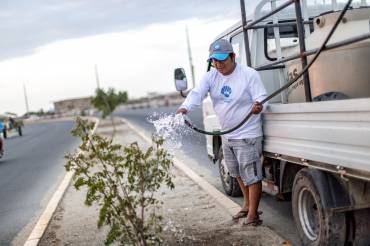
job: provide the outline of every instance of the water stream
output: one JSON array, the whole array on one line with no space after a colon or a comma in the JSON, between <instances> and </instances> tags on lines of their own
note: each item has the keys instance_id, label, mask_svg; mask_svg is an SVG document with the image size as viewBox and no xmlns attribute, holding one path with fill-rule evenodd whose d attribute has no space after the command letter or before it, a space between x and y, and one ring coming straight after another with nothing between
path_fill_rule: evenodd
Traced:
<instances>
[{"instance_id":1,"label":"water stream","mask_svg":"<svg viewBox=\"0 0 370 246\"><path fill-rule=\"evenodd\" d=\"M191 133L192 133L191 129L185 125L184 118L183 114L174 114L158 113L154 112L151 116L148 117L148 121L154 125L156 132L156 134L164 139L164 146L167 150L171 152L182 147L182 137Z\"/></svg>"}]
</instances>

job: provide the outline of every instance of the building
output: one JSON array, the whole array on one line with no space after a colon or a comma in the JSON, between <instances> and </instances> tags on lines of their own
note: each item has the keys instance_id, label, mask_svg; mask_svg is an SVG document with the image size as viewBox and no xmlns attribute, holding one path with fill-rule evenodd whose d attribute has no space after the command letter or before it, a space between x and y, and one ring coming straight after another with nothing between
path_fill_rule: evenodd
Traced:
<instances>
[{"instance_id":1,"label":"building","mask_svg":"<svg viewBox=\"0 0 370 246\"><path fill-rule=\"evenodd\" d=\"M148 96L129 100L126 104L121 106L120 108L122 109L129 108L133 109L144 108L148 108L152 107L154 108L158 107L178 105L182 103L184 99L180 94L179 92L174 92L170 93L162 94L152 93L148 93Z\"/></svg>"},{"instance_id":2,"label":"building","mask_svg":"<svg viewBox=\"0 0 370 246\"><path fill-rule=\"evenodd\" d=\"M76 98L57 101L54 102L54 104L55 114L59 116L72 116L84 114L89 114L93 108L91 101L92 97L84 97L82 98Z\"/></svg>"}]
</instances>

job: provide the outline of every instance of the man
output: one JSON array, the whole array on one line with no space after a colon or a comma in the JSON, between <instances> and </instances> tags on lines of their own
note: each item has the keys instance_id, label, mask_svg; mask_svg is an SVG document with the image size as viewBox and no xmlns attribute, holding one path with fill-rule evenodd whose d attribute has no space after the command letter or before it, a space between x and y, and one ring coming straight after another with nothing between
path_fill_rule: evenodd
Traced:
<instances>
[{"instance_id":1,"label":"man","mask_svg":"<svg viewBox=\"0 0 370 246\"><path fill-rule=\"evenodd\" d=\"M262 145L262 127L259 113L264 109L260 102L266 97L266 91L261 81L259 74L253 69L247 66L235 63L235 55L232 45L227 40L221 39L211 44L208 61L212 62L214 68L205 74L198 85L191 91L176 113L186 114L199 105L209 92L213 105L214 109L218 117L223 131L238 125L251 110L254 115L240 128L228 134L222 136L222 145L225 161L231 176L236 178L242 191L244 199L244 203L242 209L232 219L245 218L242 225L257 225L261 223L258 212L258 208L262 191L262 165L261 161Z\"/></svg>"}]
</instances>

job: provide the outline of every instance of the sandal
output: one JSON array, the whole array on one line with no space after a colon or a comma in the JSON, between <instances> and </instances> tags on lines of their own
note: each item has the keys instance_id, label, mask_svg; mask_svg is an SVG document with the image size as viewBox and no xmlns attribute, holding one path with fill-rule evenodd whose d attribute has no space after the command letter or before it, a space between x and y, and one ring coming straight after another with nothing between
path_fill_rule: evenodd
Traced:
<instances>
[{"instance_id":1,"label":"sandal","mask_svg":"<svg viewBox=\"0 0 370 246\"><path fill-rule=\"evenodd\" d=\"M237 214L233 215L232 218L234 220L238 220L238 219L247 217L248 213L248 211L242 210L240 210Z\"/></svg>"},{"instance_id":2,"label":"sandal","mask_svg":"<svg viewBox=\"0 0 370 246\"><path fill-rule=\"evenodd\" d=\"M250 221L248 221L245 219L242 224L243 227L250 226L258 226L262 224L262 220L261 220L258 215L256 218Z\"/></svg>"},{"instance_id":3,"label":"sandal","mask_svg":"<svg viewBox=\"0 0 370 246\"><path fill-rule=\"evenodd\" d=\"M248 211L242 210L240 210L237 214L233 215L232 218L234 220L238 220L238 219L247 217L248 213ZM262 214L263 212L261 211L259 211L257 212L258 216Z\"/></svg>"}]
</instances>

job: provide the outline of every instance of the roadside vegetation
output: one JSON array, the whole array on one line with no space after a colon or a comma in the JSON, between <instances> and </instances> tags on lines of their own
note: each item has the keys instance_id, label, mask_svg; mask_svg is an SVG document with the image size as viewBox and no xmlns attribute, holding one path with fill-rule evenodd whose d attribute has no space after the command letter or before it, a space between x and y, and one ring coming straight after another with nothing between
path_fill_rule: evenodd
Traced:
<instances>
[{"instance_id":1,"label":"roadside vegetation","mask_svg":"<svg viewBox=\"0 0 370 246\"><path fill-rule=\"evenodd\" d=\"M95 96L92 98L91 102L93 106L101 112L101 116L104 120L107 116L110 116L110 118L113 128L112 139L116 133L116 129L114 119L112 114L117 107L122 104L126 103L128 100L128 95L126 91L120 91L116 92L114 88L109 88L106 92L104 89L98 88L97 88L95 92Z\"/></svg>"},{"instance_id":2,"label":"roadside vegetation","mask_svg":"<svg viewBox=\"0 0 370 246\"><path fill-rule=\"evenodd\" d=\"M75 127L72 131L72 135L82 140L78 152L66 154L67 162L65 166L66 170L75 172L73 185L77 190L84 186L88 189L84 203L89 206L95 203L100 207L97 225L99 228L105 225L109 226L110 230L106 238L105 244L119 243L121 245L159 245L163 242L161 238L162 226L161 222L162 217L156 213L162 204L155 197L155 193L164 185L171 189L175 188L169 171L174 162L168 152L162 147L163 139L153 137L153 145L146 150L142 150L136 142L124 147L118 144L114 144L112 139L108 139L92 133L94 123L78 118Z\"/></svg>"},{"instance_id":3,"label":"roadside vegetation","mask_svg":"<svg viewBox=\"0 0 370 246\"><path fill-rule=\"evenodd\" d=\"M125 91L120 91L116 92L114 88L110 88L106 91L103 89L100 88L96 89L95 95L92 99L92 103L95 108L99 110L102 114L102 118L105 118L111 114L119 105L127 102L128 98L127 92Z\"/></svg>"},{"instance_id":4,"label":"roadside vegetation","mask_svg":"<svg viewBox=\"0 0 370 246\"><path fill-rule=\"evenodd\" d=\"M42 108L38 111L32 111L28 112L23 115L23 118L28 118L32 116L40 117L49 116L54 116L55 114L55 112L51 110L49 111L44 111Z\"/></svg>"}]
</instances>

